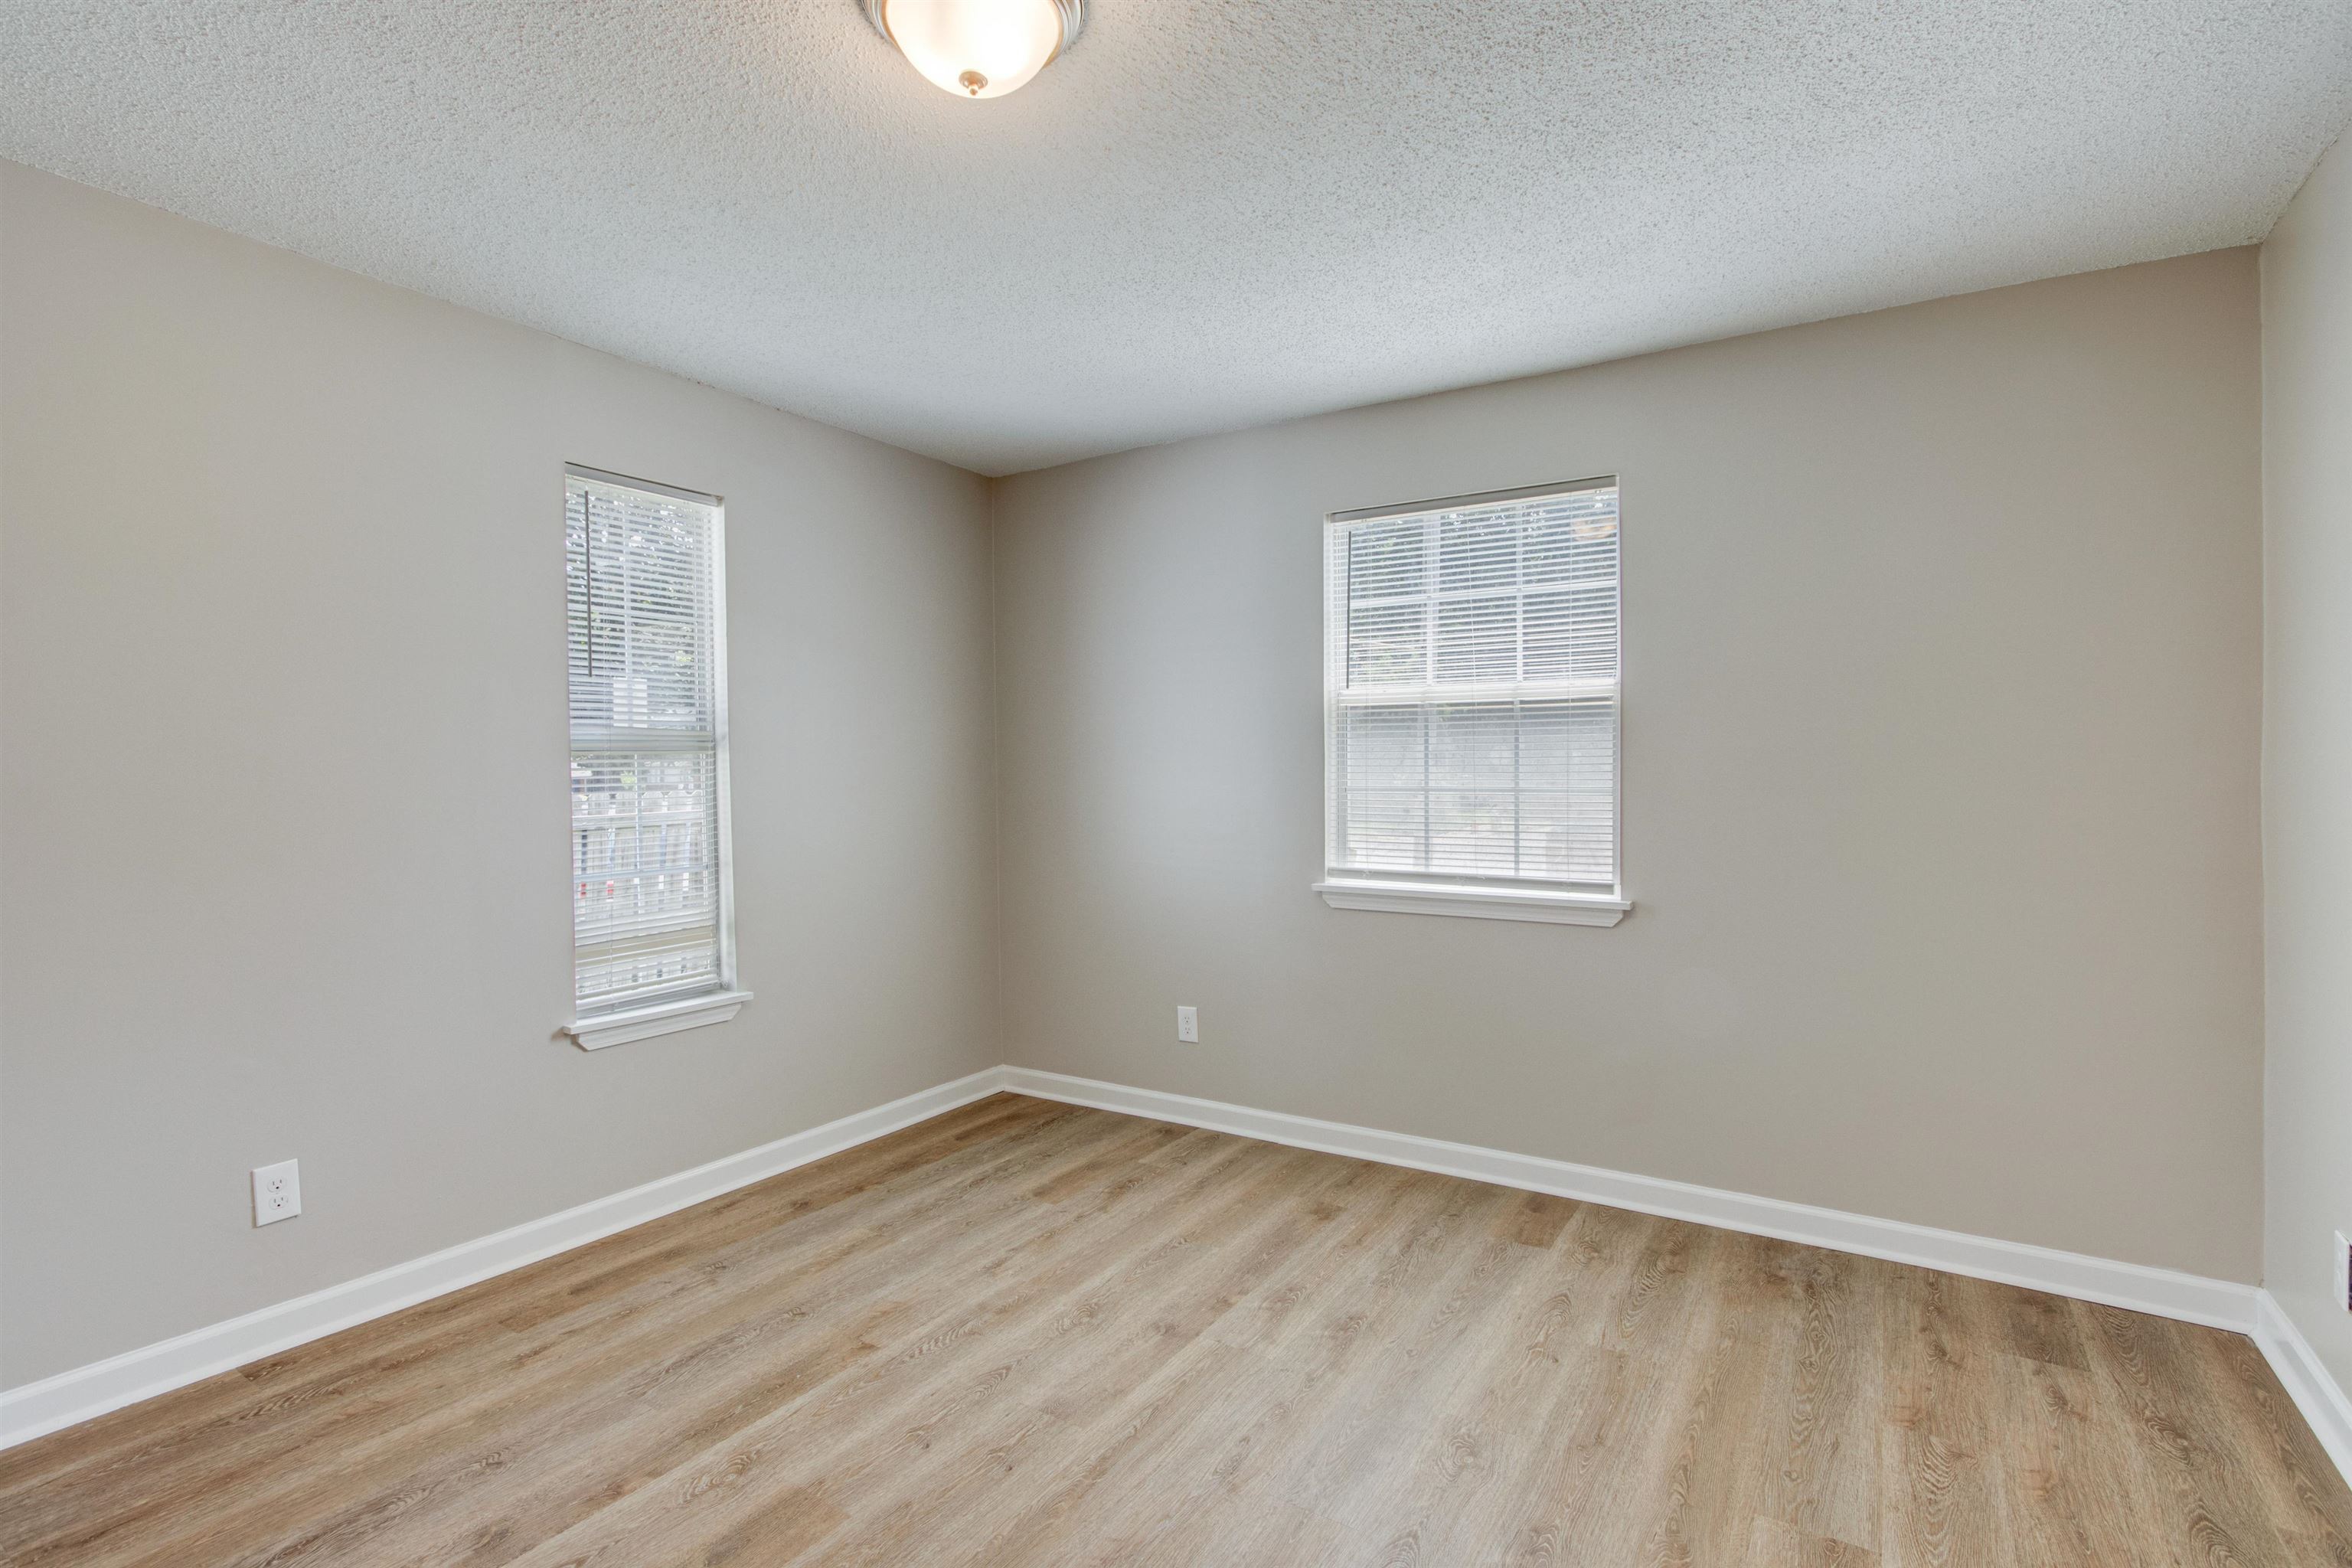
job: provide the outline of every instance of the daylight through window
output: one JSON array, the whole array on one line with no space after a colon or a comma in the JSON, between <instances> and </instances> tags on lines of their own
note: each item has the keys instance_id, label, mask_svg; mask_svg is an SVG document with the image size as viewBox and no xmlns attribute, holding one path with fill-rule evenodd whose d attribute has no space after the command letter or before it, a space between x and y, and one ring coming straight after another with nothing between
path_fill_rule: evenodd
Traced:
<instances>
[{"instance_id":1,"label":"daylight through window","mask_svg":"<svg viewBox=\"0 0 2352 1568\"><path fill-rule=\"evenodd\" d=\"M566 535L572 797L572 844L576 1005L583 1018L724 989L733 984L726 802L722 512L716 500L573 469L567 474Z\"/></svg>"},{"instance_id":2,"label":"daylight through window","mask_svg":"<svg viewBox=\"0 0 2352 1568\"><path fill-rule=\"evenodd\" d=\"M1619 507L1614 481L1432 503L1407 510L1336 515L1326 526L1327 879L1613 896L1618 892Z\"/></svg>"}]
</instances>

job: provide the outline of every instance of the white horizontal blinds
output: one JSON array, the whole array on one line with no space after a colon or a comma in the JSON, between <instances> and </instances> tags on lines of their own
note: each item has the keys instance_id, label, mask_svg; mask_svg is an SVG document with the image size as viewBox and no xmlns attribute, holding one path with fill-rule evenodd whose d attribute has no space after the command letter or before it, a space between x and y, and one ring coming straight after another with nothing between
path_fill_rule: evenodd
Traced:
<instances>
[{"instance_id":1,"label":"white horizontal blinds","mask_svg":"<svg viewBox=\"0 0 2352 1568\"><path fill-rule=\"evenodd\" d=\"M1330 523L1327 538L1329 872L1338 876L1615 887L1619 643L1619 492L1603 486Z\"/></svg>"},{"instance_id":2,"label":"white horizontal blinds","mask_svg":"<svg viewBox=\"0 0 2352 1568\"><path fill-rule=\"evenodd\" d=\"M715 506L574 475L568 477L566 518L576 1002L583 1016L717 988L725 983L719 754L719 512Z\"/></svg>"}]
</instances>

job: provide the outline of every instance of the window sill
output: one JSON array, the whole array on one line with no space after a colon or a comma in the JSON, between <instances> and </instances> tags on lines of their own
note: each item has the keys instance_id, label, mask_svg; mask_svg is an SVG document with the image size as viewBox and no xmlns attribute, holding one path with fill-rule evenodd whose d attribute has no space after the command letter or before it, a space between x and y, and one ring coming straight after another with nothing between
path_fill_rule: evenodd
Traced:
<instances>
[{"instance_id":1,"label":"window sill","mask_svg":"<svg viewBox=\"0 0 2352 1568\"><path fill-rule=\"evenodd\" d=\"M1618 924L1633 905L1627 900L1591 894L1341 879L1316 883L1314 889L1332 909L1442 915L1605 927Z\"/></svg>"},{"instance_id":2,"label":"window sill","mask_svg":"<svg viewBox=\"0 0 2352 1568\"><path fill-rule=\"evenodd\" d=\"M704 993L669 1002L578 1020L561 1028L583 1049L591 1050L730 1020L751 994L749 991L732 990L715 993Z\"/></svg>"}]
</instances>

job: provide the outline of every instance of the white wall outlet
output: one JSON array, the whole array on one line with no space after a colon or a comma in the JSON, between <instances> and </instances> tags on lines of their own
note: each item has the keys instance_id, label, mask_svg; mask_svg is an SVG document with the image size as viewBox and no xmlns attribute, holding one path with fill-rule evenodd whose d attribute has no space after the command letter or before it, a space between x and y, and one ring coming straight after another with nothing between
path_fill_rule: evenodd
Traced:
<instances>
[{"instance_id":1,"label":"white wall outlet","mask_svg":"<svg viewBox=\"0 0 2352 1568\"><path fill-rule=\"evenodd\" d=\"M299 1215L301 1211L299 1163L291 1160L250 1171L255 1226L265 1226Z\"/></svg>"},{"instance_id":2,"label":"white wall outlet","mask_svg":"<svg viewBox=\"0 0 2352 1568\"><path fill-rule=\"evenodd\" d=\"M1177 1038L1180 1043L1198 1043L1199 1037L1198 1032L1197 1011L1195 1007L1180 1005L1177 1009Z\"/></svg>"},{"instance_id":3,"label":"white wall outlet","mask_svg":"<svg viewBox=\"0 0 2352 1568\"><path fill-rule=\"evenodd\" d=\"M2342 1310L2352 1313L2352 1241L2343 1230L2334 1233L2333 1279L2335 1303Z\"/></svg>"}]
</instances>

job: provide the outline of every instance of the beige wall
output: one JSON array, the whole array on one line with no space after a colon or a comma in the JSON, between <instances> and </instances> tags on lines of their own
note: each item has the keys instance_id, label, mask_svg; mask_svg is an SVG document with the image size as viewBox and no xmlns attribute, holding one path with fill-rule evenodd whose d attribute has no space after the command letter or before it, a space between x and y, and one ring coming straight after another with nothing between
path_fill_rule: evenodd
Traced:
<instances>
[{"instance_id":1,"label":"beige wall","mask_svg":"<svg viewBox=\"0 0 2352 1568\"><path fill-rule=\"evenodd\" d=\"M2256 258L2243 250L2053 281L1097 460L996 485L992 622L987 489L960 471L0 163L0 1386L12 1386L723 1155L1003 1059L2252 1280L2260 1266L2262 958L2256 769L2263 644ZM1626 873L1636 912L1613 931L1334 911L1319 902L1318 519L1326 510L1609 472L1622 477L1627 531ZM733 1024L584 1055L552 1036L568 1013L558 484L568 459L727 495L741 971L758 997ZM2310 947L2273 952L2272 1271L2308 1303L2348 1177L2324 1116L2352 1095L2343 1055L2346 836L2321 808L2352 780L2340 618L2294 607L2352 571L2341 506L2345 377L2345 171L2340 152L2270 247L2273 935L2286 896ZM299 1157L306 1215L252 1230L244 1171ZM2311 835L2307 887L2281 869L2287 832ZM1203 1044L1173 1044L1175 1005L1201 1006Z\"/></svg>"},{"instance_id":2,"label":"beige wall","mask_svg":"<svg viewBox=\"0 0 2352 1568\"><path fill-rule=\"evenodd\" d=\"M2026 286L1098 460L1003 481L996 491L1007 1050L1014 1062L2248 1280L2259 1270L2262 980L2257 780L2261 619L2257 258L2242 249ZM1308 890L1319 869L1318 525L1324 511L1608 473L1622 476L1625 525L1625 869L1635 913L1612 930L1329 910ZM1202 1044L1173 1043L1172 1007L1199 1005Z\"/></svg>"},{"instance_id":3,"label":"beige wall","mask_svg":"<svg viewBox=\"0 0 2352 1568\"><path fill-rule=\"evenodd\" d=\"M2342 1385L2352 1388L2352 1318L2332 1296L2333 1233L2352 1233L2352 138L2329 153L2269 237L2263 255L2266 638L2263 799L2267 983L2265 1281Z\"/></svg>"},{"instance_id":4,"label":"beige wall","mask_svg":"<svg viewBox=\"0 0 2352 1568\"><path fill-rule=\"evenodd\" d=\"M11 1386L625 1188L966 1073L1001 1059L994 1027L987 494L963 472L23 169L0 163L0 1386ZM722 493L729 502L735 810L741 978L757 996L733 1023L585 1055L551 1033L570 1015L560 476L567 459ZM247 1168L299 1157L307 1213L263 1231L248 1225Z\"/></svg>"}]
</instances>

